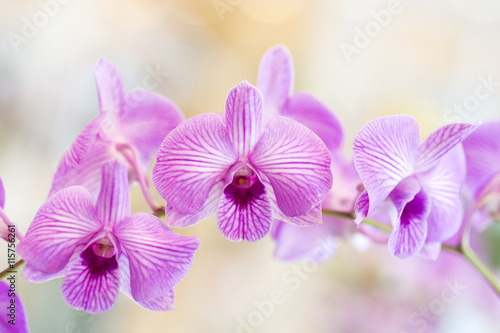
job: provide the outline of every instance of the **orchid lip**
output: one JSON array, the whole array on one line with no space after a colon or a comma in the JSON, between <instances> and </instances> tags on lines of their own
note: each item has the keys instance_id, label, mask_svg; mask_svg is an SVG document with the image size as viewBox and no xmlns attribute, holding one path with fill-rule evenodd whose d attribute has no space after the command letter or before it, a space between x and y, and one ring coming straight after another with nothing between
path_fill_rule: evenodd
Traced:
<instances>
[{"instance_id":1,"label":"orchid lip","mask_svg":"<svg viewBox=\"0 0 500 333\"><path fill-rule=\"evenodd\" d=\"M237 188L241 188L244 189L249 188L253 185L254 185L257 180L258 182L258 178L256 174L252 169L245 165L243 165L234 175L231 185Z\"/></svg>"},{"instance_id":2,"label":"orchid lip","mask_svg":"<svg viewBox=\"0 0 500 333\"><path fill-rule=\"evenodd\" d=\"M104 237L95 242L91 245L92 249L96 255L105 258L109 258L113 257L116 253L115 249L112 242L109 238L105 237Z\"/></svg>"}]
</instances>

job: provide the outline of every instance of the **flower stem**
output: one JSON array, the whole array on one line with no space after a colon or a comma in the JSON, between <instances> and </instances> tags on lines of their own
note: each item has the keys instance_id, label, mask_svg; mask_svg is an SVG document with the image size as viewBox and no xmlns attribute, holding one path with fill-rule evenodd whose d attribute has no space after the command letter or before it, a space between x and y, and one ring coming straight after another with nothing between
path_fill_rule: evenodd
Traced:
<instances>
[{"instance_id":1,"label":"flower stem","mask_svg":"<svg viewBox=\"0 0 500 333\"><path fill-rule=\"evenodd\" d=\"M12 268L10 267L1 272L0 273L0 280L2 280L12 273L12 271L14 271L21 267L25 264L25 260L21 259L20 260L16 262Z\"/></svg>"}]
</instances>

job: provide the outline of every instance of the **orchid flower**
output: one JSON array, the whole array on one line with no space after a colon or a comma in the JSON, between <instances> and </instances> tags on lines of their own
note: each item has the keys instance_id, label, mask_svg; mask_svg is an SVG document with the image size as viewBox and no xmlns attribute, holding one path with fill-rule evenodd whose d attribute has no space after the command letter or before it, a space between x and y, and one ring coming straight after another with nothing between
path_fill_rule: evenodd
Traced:
<instances>
[{"instance_id":1,"label":"orchid flower","mask_svg":"<svg viewBox=\"0 0 500 333\"><path fill-rule=\"evenodd\" d=\"M0 177L0 237L7 242L11 242L13 240L9 238L9 226L13 226L14 224L9 218L4 211L5 199L6 198L3 183ZM21 240L24 236L16 226L15 231L15 235L18 240Z\"/></svg>"},{"instance_id":2,"label":"orchid flower","mask_svg":"<svg viewBox=\"0 0 500 333\"><path fill-rule=\"evenodd\" d=\"M170 226L185 227L216 214L219 231L227 238L234 241L255 241L265 236L269 231L274 217L299 225L309 225L321 223L321 212L319 205L332 185L329 153L323 142L310 130L296 121L283 117L273 117L263 129L262 118L262 96L256 88L244 81L230 91L226 102L225 119L215 114L202 114L186 120L169 134L162 143L157 154L157 162L153 170L153 185L167 202L166 216Z\"/></svg>"},{"instance_id":3,"label":"orchid flower","mask_svg":"<svg viewBox=\"0 0 500 333\"><path fill-rule=\"evenodd\" d=\"M379 118L372 121L363 127L354 140L354 160L356 168L366 190L358 198L355 207L357 224L374 213L384 201L389 200L395 207L397 213L392 222L394 228L389 238L389 247L390 253L400 258L408 258L424 250L427 257L436 258L439 253L441 243L455 234L460 226L463 213L460 191L465 178L465 157L460 142L476 129L478 125L454 124L444 126L433 132L426 140L421 143L418 123L411 116L399 115Z\"/></svg>"},{"instance_id":4,"label":"orchid flower","mask_svg":"<svg viewBox=\"0 0 500 333\"><path fill-rule=\"evenodd\" d=\"M156 311L164 311L173 309L173 288L189 271L195 251L200 243L196 237L186 237L174 233L155 216L147 213L137 213L130 216L130 200L128 186L128 171L126 166L116 161L103 164L101 187L97 201L94 207L90 192L82 186L68 187L54 194L42 205L17 249L27 263L22 276L33 282L42 282L55 277L63 277L62 290L63 297L70 306L93 313L104 312L113 306L120 289L144 308Z\"/></svg>"},{"instance_id":5,"label":"orchid flower","mask_svg":"<svg viewBox=\"0 0 500 333\"><path fill-rule=\"evenodd\" d=\"M341 124L333 113L317 99L310 94L301 92L293 94L294 82L294 68L293 59L290 53L286 47L280 45L271 48L266 52L262 58L259 69L257 88L262 92L264 108L263 113L263 121L265 125L273 117L278 115L287 117L295 120L312 130L320 137L330 151L340 148L343 140L343 130Z\"/></svg>"},{"instance_id":6,"label":"orchid flower","mask_svg":"<svg viewBox=\"0 0 500 333\"><path fill-rule=\"evenodd\" d=\"M477 210L476 225L482 229L489 225L493 220L500 221L500 122L497 121L484 124L463 141L463 145L467 164L467 175L465 184L474 205Z\"/></svg>"},{"instance_id":7,"label":"orchid flower","mask_svg":"<svg viewBox=\"0 0 500 333\"><path fill-rule=\"evenodd\" d=\"M137 180L149 205L154 211L159 208L147 190L148 184L146 173L151 157L155 153L165 136L183 120L182 114L174 104L161 96L149 91L137 89L125 95L121 77L115 68L106 60L102 58L96 63L95 74L101 111L82 131L78 136L70 149L63 157L56 171L50 192L51 195L68 186L79 185L86 187L94 199L97 195L100 187L100 173L102 164L108 161L116 160L126 163L129 167L130 180Z\"/></svg>"},{"instance_id":8,"label":"orchid flower","mask_svg":"<svg viewBox=\"0 0 500 333\"><path fill-rule=\"evenodd\" d=\"M11 290L9 278L4 281L0 281L0 307L3 312L0 321L0 332L5 333L27 333L28 329L26 313L23 303L20 298L19 295Z\"/></svg>"}]
</instances>

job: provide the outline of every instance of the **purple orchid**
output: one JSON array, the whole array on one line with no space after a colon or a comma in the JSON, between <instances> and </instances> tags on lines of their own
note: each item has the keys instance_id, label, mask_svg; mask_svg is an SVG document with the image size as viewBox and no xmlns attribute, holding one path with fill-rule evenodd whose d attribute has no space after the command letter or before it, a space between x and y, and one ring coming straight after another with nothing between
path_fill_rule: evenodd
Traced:
<instances>
[{"instance_id":1,"label":"purple orchid","mask_svg":"<svg viewBox=\"0 0 500 333\"><path fill-rule=\"evenodd\" d=\"M473 203L474 207L477 211L475 218L477 226L484 229L493 220L500 221L500 121L496 121L484 124L463 141L463 145L467 164L467 175L465 184Z\"/></svg>"},{"instance_id":2,"label":"purple orchid","mask_svg":"<svg viewBox=\"0 0 500 333\"><path fill-rule=\"evenodd\" d=\"M219 229L226 238L235 241L255 241L265 236L269 231L274 217L299 225L309 225L321 223L320 203L332 185L329 153L323 142L310 130L296 121L283 117L274 117L262 129L262 96L256 88L244 81L231 90L227 98L224 119L215 114L204 114L188 119L171 132L162 143L157 154L157 162L153 170L153 184L167 202L167 221L171 226L185 227L216 214Z\"/></svg>"},{"instance_id":3,"label":"purple orchid","mask_svg":"<svg viewBox=\"0 0 500 333\"><path fill-rule=\"evenodd\" d=\"M12 242L11 241L8 236L9 232L9 230L8 232L9 226L15 225L14 224L5 213L3 209L4 209L5 201L6 198L3 183L1 177L0 180L0 237L4 240L8 242ZM17 227L15 229L15 234L17 239L20 240L25 236L19 231Z\"/></svg>"},{"instance_id":4,"label":"purple orchid","mask_svg":"<svg viewBox=\"0 0 500 333\"><path fill-rule=\"evenodd\" d=\"M5 333L24 333L28 332L28 328L26 314L24 306L18 294L12 292L9 279L7 277L6 281L0 281L0 307L4 312L1 317L0 322L0 332Z\"/></svg>"},{"instance_id":5,"label":"purple orchid","mask_svg":"<svg viewBox=\"0 0 500 333\"><path fill-rule=\"evenodd\" d=\"M263 117L264 124L277 115L288 117L297 121L312 130L323 140L329 150L332 151L341 147L343 139L343 130L341 125L337 118L330 110L314 97L310 94L301 92L293 94L294 82L294 68L293 59L290 53L286 47L281 45L270 48L262 58L259 69L257 88L262 92L264 106Z\"/></svg>"},{"instance_id":6,"label":"purple orchid","mask_svg":"<svg viewBox=\"0 0 500 333\"><path fill-rule=\"evenodd\" d=\"M476 129L478 125L462 124L453 124L444 126L435 131L421 144L418 124L414 118L402 115L377 118L362 128L354 140L354 163L366 190L360 195L355 206L357 223L370 216L379 208L384 201L389 200L396 208L396 215L392 222L394 228L389 238L389 249L392 254L400 258L408 258L424 250L427 256L435 258L439 252L440 244L455 234L459 228L463 214L460 193L462 184L465 179L465 157L460 142Z\"/></svg>"},{"instance_id":7,"label":"purple orchid","mask_svg":"<svg viewBox=\"0 0 500 333\"><path fill-rule=\"evenodd\" d=\"M82 131L78 136L69 151L65 154L60 163L55 174L50 192L51 195L68 186L79 185L86 187L94 199L97 195L100 187L100 177L101 166L108 161L117 160L127 164L130 169L130 179L138 181L149 205L155 210L159 208L154 202L147 189L148 183L145 173L150 162L151 156L155 153L165 136L183 120L183 116L175 105L158 94L141 89L133 90L129 94L124 93L122 80L116 69L106 59L101 59L96 63L95 74L101 112Z\"/></svg>"},{"instance_id":8,"label":"purple orchid","mask_svg":"<svg viewBox=\"0 0 500 333\"><path fill-rule=\"evenodd\" d=\"M63 297L70 306L93 313L104 312L113 306L120 289L144 308L156 311L164 311L173 309L173 288L189 271L195 251L199 245L198 238L181 236L173 232L156 217L147 213L137 213L130 216L130 204L127 167L116 161L102 165L102 175L101 188L95 207L88 190L80 186L73 186L62 190L51 196L40 208L30 226L24 239L18 246L18 251L27 263L23 273L24 277L33 282L42 282L52 278L64 276L62 291Z\"/></svg>"}]
</instances>

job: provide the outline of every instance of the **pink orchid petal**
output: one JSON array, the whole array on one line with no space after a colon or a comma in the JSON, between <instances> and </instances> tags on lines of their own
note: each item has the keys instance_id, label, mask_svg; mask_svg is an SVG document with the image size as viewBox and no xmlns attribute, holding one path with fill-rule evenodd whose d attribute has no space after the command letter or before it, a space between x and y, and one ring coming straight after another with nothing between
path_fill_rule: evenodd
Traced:
<instances>
[{"instance_id":1,"label":"pink orchid petal","mask_svg":"<svg viewBox=\"0 0 500 333\"><path fill-rule=\"evenodd\" d=\"M426 242L419 253L418 254L419 257L424 259L436 261L441 251L441 242Z\"/></svg>"},{"instance_id":2,"label":"pink orchid petal","mask_svg":"<svg viewBox=\"0 0 500 333\"><path fill-rule=\"evenodd\" d=\"M139 302L148 301L166 294L185 276L190 269L195 251L199 245L199 240L195 237L186 237L177 234L164 225L162 221L153 215L145 213L136 213L117 224L114 229L114 233L119 240L129 260L130 269L131 292L134 299Z\"/></svg>"},{"instance_id":3,"label":"pink orchid petal","mask_svg":"<svg viewBox=\"0 0 500 333\"><path fill-rule=\"evenodd\" d=\"M398 219L400 219L403 212L407 204L414 199L416 195L421 191L421 187L418 181L413 177L409 177L404 179L403 179L389 195L397 211L398 215Z\"/></svg>"},{"instance_id":4,"label":"pink orchid petal","mask_svg":"<svg viewBox=\"0 0 500 333\"><path fill-rule=\"evenodd\" d=\"M420 191L414 198L413 200L407 203L401 215L399 223L397 223L389 238L389 250L391 254L396 256L401 259L405 259L416 255L422 248L425 242L427 234L427 217L429 213L429 208L430 204L424 192Z\"/></svg>"},{"instance_id":5,"label":"pink orchid petal","mask_svg":"<svg viewBox=\"0 0 500 333\"><path fill-rule=\"evenodd\" d=\"M95 69L95 76L99 99L100 108L101 112L119 112L124 106L124 99L123 82L118 72L114 66L104 58L100 58L96 64Z\"/></svg>"},{"instance_id":6,"label":"pink orchid petal","mask_svg":"<svg viewBox=\"0 0 500 333\"><path fill-rule=\"evenodd\" d=\"M220 200L222 195L225 183L222 179L214 185L211 190L207 199L202 207L197 211L193 213L187 214L181 214L171 207L169 206L166 207L166 222L168 226L174 227L178 227L182 228L190 226L195 224L216 214L218 209Z\"/></svg>"},{"instance_id":7,"label":"pink orchid petal","mask_svg":"<svg viewBox=\"0 0 500 333\"><path fill-rule=\"evenodd\" d=\"M0 208L3 209L5 204L5 192L2 180L0 177Z\"/></svg>"},{"instance_id":8,"label":"pink orchid petal","mask_svg":"<svg viewBox=\"0 0 500 333\"><path fill-rule=\"evenodd\" d=\"M141 301L137 302L132 296L131 290L130 275L130 268L128 258L124 252L120 257L119 263L120 269L120 288L124 294L128 296L132 300L142 307L148 310L157 312L174 310L174 303L175 297L173 289L169 291L165 294L157 298L147 301Z\"/></svg>"},{"instance_id":9,"label":"pink orchid petal","mask_svg":"<svg viewBox=\"0 0 500 333\"><path fill-rule=\"evenodd\" d=\"M294 83L294 66L292 56L286 47L280 45L269 49L263 56L260 64L258 76L257 87L262 93L264 101L264 124L274 116L279 114L288 97L292 94Z\"/></svg>"},{"instance_id":10,"label":"pink orchid petal","mask_svg":"<svg viewBox=\"0 0 500 333\"><path fill-rule=\"evenodd\" d=\"M162 197L166 200L168 204L180 213L185 214L196 212L202 207L209 195L210 191L216 182L224 178L226 170L235 163L237 157L224 125L220 117L214 114L201 114L183 122L166 137L159 149L157 155L157 161L153 169L153 184Z\"/></svg>"},{"instance_id":11,"label":"pink orchid petal","mask_svg":"<svg viewBox=\"0 0 500 333\"><path fill-rule=\"evenodd\" d=\"M466 185L476 200L483 188L497 175L500 174L500 121L491 122L483 124L472 133L462 142L466 157L467 167L467 172Z\"/></svg>"},{"instance_id":12,"label":"pink orchid petal","mask_svg":"<svg viewBox=\"0 0 500 333\"><path fill-rule=\"evenodd\" d=\"M417 161L420 137L418 124L413 117L402 115L377 118L363 127L354 140L353 157L356 168L368 194L369 200L369 208L366 216L371 215L403 178L412 174L414 165Z\"/></svg>"},{"instance_id":13,"label":"pink orchid petal","mask_svg":"<svg viewBox=\"0 0 500 333\"><path fill-rule=\"evenodd\" d=\"M116 300L119 292L119 275L118 266L115 256L100 260L105 260L105 264L99 264L99 268L103 265L107 266L104 270L96 269L91 261L96 260L96 256L89 246L82 254L71 261L66 270L61 289L64 300L73 308L91 313L100 313L108 310L112 307Z\"/></svg>"},{"instance_id":14,"label":"pink orchid petal","mask_svg":"<svg viewBox=\"0 0 500 333\"><path fill-rule=\"evenodd\" d=\"M56 278L63 277L64 275L64 270L59 271L55 273L49 274L44 273L40 271L34 267L29 263L28 263L23 267L22 277L33 283L42 283L50 280Z\"/></svg>"},{"instance_id":15,"label":"pink orchid petal","mask_svg":"<svg viewBox=\"0 0 500 333\"><path fill-rule=\"evenodd\" d=\"M333 151L341 148L344 136L342 125L335 115L325 106L313 96L306 93L297 93L288 98L283 107L280 115L294 119L310 129L320 137L330 151Z\"/></svg>"},{"instance_id":16,"label":"pink orchid petal","mask_svg":"<svg viewBox=\"0 0 500 333\"><path fill-rule=\"evenodd\" d=\"M366 190L364 190L358 197L355 203L354 208L356 215L355 223L359 226L360 223L367 217L370 204L368 194Z\"/></svg>"},{"instance_id":17,"label":"pink orchid petal","mask_svg":"<svg viewBox=\"0 0 500 333\"><path fill-rule=\"evenodd\" d=\"M224 237L233 241L238 241L242 240L252 242L256 241L264 237L270 231L272 220L272 213L271 208L264 185L257 181L252 187L245 189L240 189L230 185L226 187L219 204L219 208L217 214L217 224L220 231Z\"/></svg>"},{"instance_id":18,"label":"pink orchid petal","mask_svg":"<svg viewBox=\"0 0 500 333\"><path fill-rule=\"evenodd\" d=\"M120 119L123 132L126 137L137 149L140 153L140 157L143 167L147 169L152 155L155 154L167 134L183 121L183 115L176 105L164 97L153 92L142 90L133 90L125 96L126 104L126 108L124 113L120 115ZM140 100L136 97L140 91Z\"/></svg>"},{"instance_id":19,"label":"pink orchid petal","mask_svg":"<svg viewBox=\"0 0 500 333\"><path fill-rule=\"evenodd\" d=\"M289 216L298 216L307 212L322 201L332 186L332 176L330 168L331 157L323 142L308 128L291 119L283 117L275 117L269 122L249 159L250 163L260 172L267 176L274 190L279 208L285 214Z\"/></svg>"},{"instance_id":20,"label":"pink orchid petal","mask_svg":"<svg viewBox=\"0 0 500 333\"><path fill-rule=\"evenodd\" d=\"M97 215L100 220L106 226L112 226L124 218L130 215L130 200L128 178L128 168L127 166L116 161L106 163L102 167L102 174L101 189L96 204Z\"/></svg>"},{"instance_id":21,"label":"pink orchid petal","mask_svg":"<svg viewBox=\"0 0 500 333\"><path fill-rule=\"evenodd\" d=\"M441 157L472 133L480 124L473 125L462 123L452 124L446 125L434 131L420 146L420 158L417 167L418 171L423 171L428 169Z\"/></svg>"},{"instance_id":22,"label":"pink orchid petal","mask_svg":"<svg viewBox=\"0 0 500 333\"><path fill-rule=\"evenodd\" d=\"M84 128L79 134L73 143L71 147L65 154L61 160L56 170L49 196L66 187L74 185L81 185L82 182L90 184L97 183L97 186L93 185L91 187L96 193L99 189L98 184L100 180L100 161L101 155L107 155L108 150L107 146L101 145L98 147L93 147L101 125L105 118L105 114L101 114L96 117L88 124ZM98 175L97 182L95 177L90 177L93 171L97 171ZM96 160L99 164L98 167L95 167Z\"/></svg>"},{"instance_id":23,"label":"pink orchid petal","mask_svg":"<svg viewBox=\"0 0 500 333\"><path fill-rule=\"evenodd\" d=\"M442 242L453 236L459 229L462 222L463 214L463 210L460 192L466 175L466 165L464 153L460 143L439 159L433 168L418 176L423 189L429 198L431 206L431 210L428 220L428 229L427 242Z\"/></svg>"},{"instance_id":24,"label":"pink orchid petal","mask_svg":"<svg viewBox=\"0 0 500 333\"><path fill-rule=\"evenodd\" d=\"M35 268L43 273L50 274L58 272L64 268L79 244L85 244L91 236L101 229L102 225L98 220L89 192L82 187L70 187L59 192L50 197L41 207L29 227L25 237L20 243L17 248L18 253Z\"/></svg>"},{"instance_id":25,"label":"pink orchid petal","mask_svg":"<svg viewBox=\"0 0 500 333\"><path fill-rule=\"evenodd\" d=\"M28 329L26 311L24 307L23 303L17 293L11 296L12 292L10 290L10 282L7 278L6 280L0 281L0 307L4 312L1 317L0 322L0 332L5 333L27 333ZM13 306L11 305L14 304L15 308L13 313L14 317L10 317L11 312L9 308ZM12 320L15 324L10 323L8 322Z\"/></svg>"},{"instance_id":26,"label":"pink orchid petal","mask_svg":"<svg viewBox=\"0 0 500 333\"><path fill-rule=\"evenodd\" d=\"M241 158L248 156L259 139L262 131L262 97L260 92L246 81L243 81L231 90L228 95L226 102L225 115L227 130L231 141L233 142L235 150Z\"/></svg>"}]
</instances>

